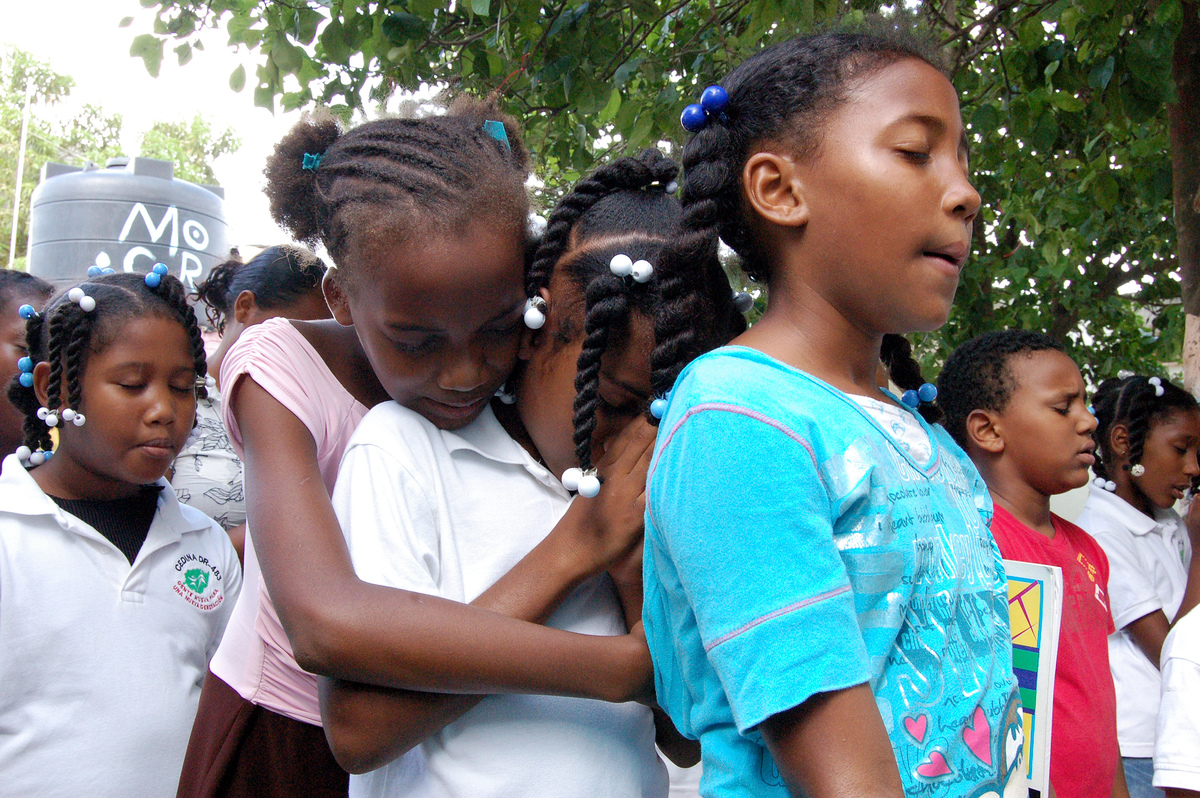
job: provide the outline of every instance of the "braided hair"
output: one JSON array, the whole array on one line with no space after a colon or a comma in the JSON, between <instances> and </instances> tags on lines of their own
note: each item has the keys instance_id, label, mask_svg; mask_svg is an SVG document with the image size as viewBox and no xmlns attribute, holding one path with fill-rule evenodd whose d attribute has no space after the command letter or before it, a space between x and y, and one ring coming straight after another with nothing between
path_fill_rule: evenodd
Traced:
<instances>
[{"instance_id":1,"label":"braided hair","mask_svg":"<svg viewBox=\"0 0 1200 798\"><path fill-rule=\"evenodd\" d=\"M622 346L628 338L630 318L636 313L652 319L659 301L658 255L679 222L680 204L671 194L679 166L652 147L633 157L623 157L597 169L560 200L548 218L546 228L525 280L529 298L548 286L556 271L568 278L583 299L583 330L579 330L574 320L579 314L557 313L559 321L552 333L560 346L585 336L577 367L574 419L576 454L582 469L591 468L592 437L595 431L601 358L607 350ZM655 272L645 284L612 274L609 263L617 254L653 263ZM732 291L722 270L718 275L725 303L731 303Z\"/></svg>"},{"instance_id":2,"label":"braided hair","mask_svg":"<svg viewBox=\"0 0 1200 798\"><path fill-rule=\"evenodd\" d=\"M743 269L751 279L770 284L774 276L771 260L759 245L753 212L743 200L741 177L744 164L765 142L784 142L797 157L807 157L818 150L824 118L844 101L847 85L852 79L912 57L943 71L934 47L886 22L876 22L877 30L852 33L840 32L793 38L761 51L736 67L721 84L730 100L722 116L693 135L683 149L682 232L663 253L662 303L656 320L653 386L657 393L667 392L687 362L721 342L709 335L706 322L714 312L701 297L706 287L699 278L714 269L695 269L694 263L717 264L719 241L723 240L738 253ZM924 382L907 342L897 335L887 335L881 353L895 383L904 389L917 389Z\"/></svg>"},{"instance_id":3,"label":"braided hair","mask_svg":"<svg viewBox=\"0 0 1200 798\"><path fill-rule=\"evenodd\" d=\"M188 334L197 378L196 394L200 399L208 396L203 384L207 372L205 350L200 330L183 285L175 276L163 275L157 287L148 287L142 274L116 273L90 279L76 286L95 300L94 310L86 312L62 290L41 312L26 321L26 347L33 363L48 361L50 366L47 407L53 411L66 406L83 413L82 380L89 354L102 351L117 335L123 323L132 318L155 316L178 321ZM23 415L24 444L32 450L51 451L52 445L49 428L37 414L40 406L33 387L25 388L15 376L8 386L8 398ZM65 378L66 402L61 394Z\"/></svg>"},{"instance_id":4,"label":"braided hair","mask_svg":"<svg viewBox=\"0 0 1200 798\"><path fill-rule=\"evenodd\" d=\"M206 280L197 287L196 296L205 305L208 321L223 334L226 320L233 310L236 299L245 290L254 294L255 303L265 309L285 308L312 291L319 291L326 267L316 255L307 249L289 245L279 245L266 248L246 264L236 257L217 265L211 270Z\"/></svg>"},{"instance_id":5,"label":"braided hair","mask_svg":"<svg viewBox=\"0 0 1200 798\"><path fill-rule=\"evenodd\" d=\"M1105 379L1093 395L1093 406L1098 425L1094 434L1098 444L1096 461L1093 466L1096 476L1108 480L1115 479L1112 471L1117 459L1111 448L1110 433L1115 425L1124 425L1128 432L1129 454L1125 469L1140 463L1147 436L1154 424L1177 410L1194 411L1198 406L1197 399L1185 390L1164 379L1158 378L1158 386L1152 383L1150 377L1136 375ZM1162 396L1157 395L1157 388L1162 387Z\"/></svg>"},{"instance_id":6,"label":"braided hair","mask_svg":"<svg viewBox=\"0 0 1200 798\"><path fill-rule=\"evenodd\" d=\"M341 269L355 266L347 257L353 234L377 231L381 219L409 234L433 227L459 233L472 220L486 216L525 230L528 201L524 184L529 171L528 160L517 125L490 104L462 96L451 105L446 115L415 119L394 118L371 121L344 132L338 120L328 114L307 115L278 143L265 168L272 217L298 240L313 246L321 242ZM485 122L502 123L507 141L496 140L485 128Z\"/></svg>"},{"instance_id":7,"label":"braided hair","mask_svg":"<svg viewBox=\"0 0 1200 798\"><path fill-rule=\"evenodd\" d=\"M937 403L944 414L943 425L960 447L967 451L968 439L966 425L967 418L975 410L1003 412L1017 386L1010 363L1015 355L1047 351L1066 352L1060 343L1042 333L1022 330L1004 330L986 333L964 343L955 350L945 364L937 380L938 393Z\"/></svg>"}]
</instances>

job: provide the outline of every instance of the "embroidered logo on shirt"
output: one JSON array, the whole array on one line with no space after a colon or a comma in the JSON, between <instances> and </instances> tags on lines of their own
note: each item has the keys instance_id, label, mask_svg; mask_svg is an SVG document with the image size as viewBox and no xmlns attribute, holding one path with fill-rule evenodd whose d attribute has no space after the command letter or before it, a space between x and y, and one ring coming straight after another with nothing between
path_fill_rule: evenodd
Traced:
<instances>
[{"instance_id":1,"label":"embroidered logo on shirt","mask_svg":"<svg viewBox=\"0 0 1200 798\"><path fill-rule=\"evenodd\" d=\"M211 563L205 556L190 553L181 556L174 567L181 576L173 587L174 592L191 605L203 611L213 611L225 601L221 585L223 577L219 568Z\"/></svg>"}]
</instances>

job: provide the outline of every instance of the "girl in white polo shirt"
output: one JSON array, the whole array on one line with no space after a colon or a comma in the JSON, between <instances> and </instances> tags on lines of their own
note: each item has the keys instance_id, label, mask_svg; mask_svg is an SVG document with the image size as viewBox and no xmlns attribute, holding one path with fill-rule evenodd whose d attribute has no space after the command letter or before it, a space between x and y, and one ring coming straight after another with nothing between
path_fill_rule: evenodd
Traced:
<instances>
[{"instance_id":1,"label":"girl in white polo shirt","mask_svg":"<svg viewBox=\"0 0 1200 798\"><path fill-rule=\"evenodd\" d=\"M147 276L89 269L89 280L54 299L41 313L23 305L28 352L9 388L9 398L24 415L25 444L4 460L0 477L0 775L0 796L170 796L174 793L208 660L220 639L242 579L237 556L222 529L200 512L180 504L163 476L190 433L205 372L205 353L197 325L181 284L160 264ZM52 452L52 428L58 429L58 447Z\"/></svg>"},{"instance_id":2,"label":"girl in white polo shirt","mask_svg":"<svg viewBox=\"0 0 1200 798\"><path fill-rule=\"evenodd\" d=\"M651 265L678 218L679 205L668 193L678 167L654 150L607 165L575 188L555 209L527 279L526 332L511 389L471 424L456 431L441 430L395 402L377 406L364 418L344 454L333 499L358 576L366 581L472 603L541 544L568 511L605 512L641 527L645 473L655 433L643 417L651 406L649 365L659 288ZM665 798L668 778L653 749L656 732L650 710L639 704L534 695L413 695L343 682L323 683L322 719L336 757L353 773L351 796L422 798L489 798L498 796ZM584 579L558 597L539 620L556 627L589 635L616 635L641 624L641 537L636 537L610 562L607 573ZM723 337L744 326L724 273L709 275L715 295L708 310L714 334ZM682 764L695 763L699 749L682 744L668 724L658 730L659 740ZM542 655L532 649L526 654L532 672ZM461 692L487 692L464 680ZM469 675L476 665L466 661L460 669Z\"/></svg>"},{"instance_id":3,"label":"girl in white polo shirt","mask_svg":"<svg viewBox=\"0 0 1200 798\"><path fill-rule=\"evenodd\" d=\"M1162 794L1150 785L1160 690L1160 658L1165 639L1173 624L1200 601L1200 559L1191 555L1200 537L1200 509L1194 501L1186 521L1172 509L1200 474L1197 452L1200 447L1200 408L1191 394L1159 377L1131 376L1103 381L1092 400L1099 425L1094 434L1098 444L1096 477L1083 511L1076 522L1101 544L1110 562L1109 597L1116 633L1109 638L1110 665L1116 690L1119 742L1130 793L1133 798Z\"/></svg>"}]
</instances>

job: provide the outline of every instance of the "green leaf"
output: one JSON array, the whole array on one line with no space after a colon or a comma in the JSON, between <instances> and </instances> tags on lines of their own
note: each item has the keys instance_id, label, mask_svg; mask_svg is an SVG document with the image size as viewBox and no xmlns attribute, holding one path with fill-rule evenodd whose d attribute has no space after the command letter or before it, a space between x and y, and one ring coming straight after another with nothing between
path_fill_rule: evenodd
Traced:
<instances>
[{"instance_id":1,"label":"green leaf","mask_svg":"<svg viewBox=\"0 0 1200 798\"><path fill-rule=\"evenodd\" d=\"M429 34L429 25L424 19L411 13L403 12L394 12L386 15L381 26L384 34L393 44L401 45L412 39L422 39Z\"/></svg>"},{"instance_id":2,"label":"green leaf","mask_svg":"<svg viewBox=\"0 0 1200 798\"><path fill-rule=\"evenodd\" d=\"M179 66L180 65L184 65L190 61L192 57L192 48L190 44L186 42L176 47L172 50L176 53Z\"/></svg>"},{"instance_id":3,"label":"green leaf","mask_svg":"<svg viewBox=\"0 0 1200 798\"><path fill-rule=\"evenodd\" d=\"M275 93L272 87L268 85L260 85L254 89L254 103L256 107L262 107L274 112L274 101Z\"/></svg>"},{"instance_id":4,"label":"green leaf","mask_svg":"<svg viewBox=\"0 0 1200 798\"><path fill-rule=\"evenodd\" d=\"M472 11L475 15L484 17L488 16L490 7L490 0L471 0L471 7Z\"/></svg>"},{"instance_id":5,"label":"green leaf","mask_svg":"<svg viewBox=\"0 0 1200 798\"><path fill-rule=\"evenodd\" d=\"M1115 178L1109 172L1104 172L1092 183L1092 196L1096 203L1102 210L1111 211L1116 205L1119 192L1119 188Z\"/></svg>"},{"instance_id":6,"label":"green leaf","mask_svg":"<svg viewBox=\"0 0 1200 798\"><path fill-rule=\"evenodd\" d=\"M597 120L602 126L612 121L620 109L622 100L620 91L616 88L613 88L609 96L608 102L600 111L597 116Z\"/></svg>"},{"instance_id":7,"label":"green leaf","mask_svg":"<svg viewBox=\"0 0 1200 798\"><path fill-rule=\"evenodd\" d=\"M1115 59L1111 54L1103 62L1092 69L1088 76L1088 84L1094 88L1103 91L1106 89L1113 75L1115 66Z\"/></svg>"},{"instance_id":8,"label":"green leaf","mask_svg":"<svg viewBox=\"0 0 1200 798\"><path fill-rule=\"evenodd\" d=\"M327 25L319 36L319 40L328 61L338 65L344 65L349 61L350 49L343 36L344 27L340 20L335 19Z\"/></svg>"},{"instance_id":9,"label":"green leaf","mask_svg":"<svg viewBox=\"0 0 1200 798\"><path fill-rule=\"evenodd\" d=\"M1077 113L1083 111L1086 107L1083 101L1069 92L1060 90L1055 92L1051 97L1052 103L1059 109L1072 113Z\"/></svg>"},{"instance_id":10,"label":"green leaf","mask_svg":"<svg viewBox=\"0 0 1200 798\"><path fill-rule=\"evenodd\" d=\"M118 26L122 28L129 27L133 23L134 19L132 16L128 16L121 19Z\"/></svg>"},{"instance_id":11,"label":"green leaf","mask_svg":"<svg viewBox=\"0 0 1200 798\"><path fill-rule=\"evenodd\" d=\"M143 34L135 37L130 47L130 55L134 57L140 57L143 61L148 73L153 77L158 77L163 54L163 41L152 34Z\"/></svg>"},{"instance_id":12,"label":"green leaf","mask_svg":"<svg viewBox=\"0 0 1200 798\"><path fill-rule=\"evenodd\" d=\"M246 80L246 71L244 65L239 65L231 74L229 80L229 86L232 91L236 92L240 92L244 89Z\"/></svg>"}]
</instances>

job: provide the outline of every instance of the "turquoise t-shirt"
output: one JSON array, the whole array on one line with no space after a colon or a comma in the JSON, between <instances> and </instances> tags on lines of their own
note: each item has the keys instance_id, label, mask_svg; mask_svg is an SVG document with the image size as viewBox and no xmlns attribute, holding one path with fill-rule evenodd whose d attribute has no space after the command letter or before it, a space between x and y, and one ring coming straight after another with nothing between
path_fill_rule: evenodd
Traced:
<instances>
[{"instance_id":1,"label":"turquoise t-shirt","mask_svg":"<svg viewBox=\"0 0 1200 798\"><path fill-rule=\"evenodd\" d=\"M754 350L729 346L696 359L679 377L660 427L647 490L644 622L654 663L658 700L684 734L702 740L704 796L787 796L787 789L756 728L762 721L817 694L869 682L891 740L908 796L1001 796L1013 775L1020 779L1019 698L1012 668L1006 581L998 549L988 529L992 506L985 487L969 459L940 427L925 426L932 443L931 461L918 464L874 419L841 391Z\"/></svg>"}]
</instances>

